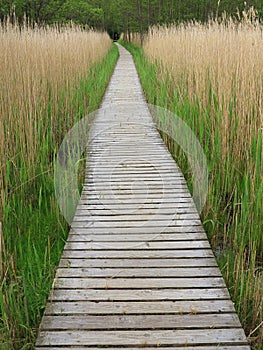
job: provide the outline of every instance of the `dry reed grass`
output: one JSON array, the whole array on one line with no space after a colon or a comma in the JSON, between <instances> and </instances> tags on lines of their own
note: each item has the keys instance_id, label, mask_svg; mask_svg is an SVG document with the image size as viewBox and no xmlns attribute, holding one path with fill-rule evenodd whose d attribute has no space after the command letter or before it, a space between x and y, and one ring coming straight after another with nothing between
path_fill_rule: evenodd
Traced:
<instances>
[{"instance_id":1,"label":"dry reed grass","mask_svg":"<svg viewBox=\"0 0 263 350\"><path fill-rule=\"evenodd\" d=\"M252 142L252 137L255 132L263 132L263 115L262 111L263 95L263 67L262 63L263 49L262 26L242 24L238 26L231 21L226 24L212 23L206 26L197 23L179 27L153 28L144 46L145 53L152 60L158 59L168 69L176 84L182 84L189 98L193 101L198 96L201 108L206 108L210 103L208 91L212 89L212 93L219 99L211 103L211 119L213 122L212 134L218 126L214 113L215 103L221 106L223 113L220 127L224 154L232 151L238 159L245 159L244 151ZM234 131L237 138L235 143L230 143ZM236 126L243 132L236 132ZM233 115L233 119L229 119L229 115Z\"/></svg>"},{"instance_id":2,"label":"dry reed grass","mask_svg":"<svg viewBox=\"0 0 263 350\"><path fill-rule=\"evenodd\" d=\"M13 26L8 22L0 26L0 156L0 221L3 214L4 205L8 191L14 190L9 188L9 180L8 176L12 167L12 175L18 174L18 168L26 164L28 177L34 177L34 164L38 163L41 152L46 145L46 139L50 137L55 140L58 135L62 134L60 129L62 124L70 128L76 113L75 107L76 102L73 98L73 90L83 77L87 77L88 71L91 65L106 55L112 44L108 34L96 32L92 30L86 31L74 26L65 28L34 28ZM60 116L68 116L66 123L60 120ZM21 184L25 181L21 178Z\"/></svg>"}]
</instances>

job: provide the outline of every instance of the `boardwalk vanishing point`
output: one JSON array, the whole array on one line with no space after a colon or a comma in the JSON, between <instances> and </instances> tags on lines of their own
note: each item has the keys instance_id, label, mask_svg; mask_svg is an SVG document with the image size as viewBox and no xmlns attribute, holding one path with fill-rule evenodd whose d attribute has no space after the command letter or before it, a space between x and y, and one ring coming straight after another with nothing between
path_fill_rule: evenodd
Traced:
<instances>
[{"instance_id":1,"label":"boardwalk vanishing point","mask_svg":"<svg viewBox=\"0 0 263 350\"><path fill-rule=\"evenodd\" d=\"M93 123L87 147L87 166L84 187L58 269L41 324L35 350L61 350L72 349L79 350L101 348L124 348L128 349L164 347L171 350L250 350L245 335L206 236L193 201L181 172L163 142L156 129L145 101L132 57L123 47L119 46L120 56L101 106ZM114 113L106 112L102 109L114 104Z\"/></svg>"}]
</instances>

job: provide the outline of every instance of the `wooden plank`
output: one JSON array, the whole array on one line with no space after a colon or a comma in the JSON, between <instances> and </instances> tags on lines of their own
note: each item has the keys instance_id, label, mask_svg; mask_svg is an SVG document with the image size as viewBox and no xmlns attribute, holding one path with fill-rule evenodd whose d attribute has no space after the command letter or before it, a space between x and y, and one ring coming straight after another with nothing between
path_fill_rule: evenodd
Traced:
<instances>
[{"instance_id":1,"label":"wooden plank","mask_svg":"<svg viewBox=\"0 0 263 350\"><path fill-rule=\"evenodd\" d=\"M136 150L143 152L144 146L142 140L144 136L146 150L149 154L149 148L147 148L147 144L152 143L152 148L162 149L163 147L162 141L157 139L156 135L157 134L153 132L149 133L142 133L138 132L134 133L130 132L130 130L124 134L120 132L111 135L101 129L107 128L106 124L101 123L99 124L95 124L98 130L96 135L89 135L89 145L88 149L92 152L96 151L98 152L102 152L102 150L107 151L112 149L118 151L121 145L123 146L123 149L128 148ZM141 125L139 121L136 121L137 125ZM118 145L116 142L116 138L118 135ZM112 123L109 127L113 127ZM151 119L148 123L151 124ZM102 145L105 147L100 147ZM104 135L101 134L104 133Z\"/></svg>"},{"instance_id":2,"label":"wooden plank","mask_svg":"<svg viewBox=\"0 0 263 350\"><path fill-rule=\"evenodd\" d=\"M147 215L135 215L127 214L125 215L117 213L112 213L112 212L108 215L103 215L103 213L100 215L95 215L90 212L83 214L76 214L74 218L75 221L82 221L86 222L90 221L94 222L98 221L100 222L111 221L130 221L128 222L146 221L150 220L161 221L191 220L200 220L199 214L195 213L190 213L185 214L177 213L176 210L172 213L164 214L155 213L151 213Z\"/></svg>"},{"instance_id":3,"label":"wooden plank","mask_svg":"<svg viewBox=\"0 0 263 350\"><path fill-rule=\"evenodd\" d=\"M164 199L163 197L159 198L151 198L140 196L142 197L130 198L131 197L125 198L106 198L101 195L100 197L96 196L90 197L86 195L84 196L85 195L81 196L79 204L82 205L93 204L106 204L115 205L113 204L121 205L125 204L126 205L130 205L138 204L142 205L142 203L146 205L151 204L156 204L161 205L164 203L170 203L170 205L174 205L183 203L187 203L190 205L194 205L193 200L190 196L188 197L179 197L181 196L168 197Z\"/></svg>"},{"instance_id":4,"label":"wooden plank","mask_svg":"<svg viewBox=\"0 0 263 350\"><path fill-rule=\"evenodd\" d=\"M174 163L173 159L169 152L162 152L164 151L162 147L151 147L155 150L153 154L150 153L150 148L146 148L146 154L143 153L143 143L136 149L136 145L130 144L130 146L134 151L134 153L130 152L122 153L120 148L116 147L116 143L112 143L111 136L108 131L103 135L107 137L100 138L102 130L101 131L99 137L95 136L94 142L90 142L89 153L90 158L96 158L91 164L102 159L103 163L108 162L111 156L114 162L116 158L118 163L119 164L143 164L144 166L148 166L152 164L151 162L156 160L162 162L167 162ZM131 130L130 125L127 125L127 129L125 131L125 136L120 132L115 132L119 130L114 125L114 133L115 131L114 137L118 136L122 139L119 140L123 146L124 151L128 148L125 142L129 144L131 140L131 135L135 141L141 142L142 134L141 132L137 133L132 133ZM158 140L159 134L158 136L153 128L153 131L149 137L145 137L148 143L151 142L155 143L157 139L157 145L161 145ZM98 145L106 141L109 145L106 147L99 149ZM140 127L139 123L135 122L136 127ZM125 130L123 125L121 130L120 131ZM110 127L112 128L113 126L111 123ZM147 154L147 158L143 157ZM163 158L161 154L161 153L163 153ZM146 126L146 131L148 126Z\"/></svg>"},{"instance_id":5,"label":"wooden plank","mask_svg":"<svg viewBox=\"0 0 263 350\"><path fill-rule=\"evenodd\" d=\"M81 289L72 289L68 290L62 289L54 289L50 295L50 301L90 301L149 301L166 301L170 300L175 301L182 300L186 301L187 300L193 301L194 300L200 301L201 300L214 300L229 299L229 294L227 288L211 288L207 289L203 288L195 289L167 289L163 288L158 290L146 289L136 290L132 290L132 294L129 290L114 289L116 290L105 290L93 289L89 290ZM222 303L218 306L221 307Z\"/></svg>"},{"instance_id":6,"label":"wooden plank","mask_svg":"<svg viewBox=\"0 0 263 350\"><path fill-rule=\"evenodd\" d=\"M147 193L148 187L152 190L157 189L185 189L183 190L188 191L187 185L182 179L178 178L155 178L154 176L146 178L144 178L141 176L136 178L132 175L128 177L121 173L118 177L110 177L106 178L94 174L92 178L88 181L83 184L83 189L87 190L96 188L102 190L104 190L108 185L112 189L116 190L120 188L127 189L132 189L130 188L139 189L145 189Z\"/></svg>"},{"instance_id":7,"label":"wooden plank","mask_svg":"<svg viewBox=\"0 0 263 350\"><path fill-rule=\"evenodd\" d=\"M194 204L192 199L185 199L185 197L182 201L178 201L177 199L173 201L148 201L145 203L140 203L139 202L140 206L138 206L138 203L130 203L126 205L128 206L124 208L122 204L120 203L113 202L106 204L99 201L95 203L87 203L83 204L79 203L77 207L77 209L88 209L92 210L93 209L97 210L104 209L108 209L109 205L111 207L116 207L117 209L121 209L125 210L130 209L136 209L140 208L146 210L164 208L163 209L171 210L171 209L180 211L181 210L191 211L195 212L196 208Z\"/></svg>"},{"instance_id":8,"label":"wooden plank","mask_svg":"<svg viewBox=\"0 0 263 350\"><path fill-rule=\"evenodd\" d=\"M214 345L203 346L195 345L194 347L190 346L187 346L187 350L250 350L250 347L245 345L232 345L228 346L224 345L218 345L212 346ZM71 347L73 346L67 347L60 347L52 346L53 350L67 350L71 349L76 350L87 350L87 347L81 347L77 346ZM36 350L50 350L51 348L52 347L41 346L39 346L34 349ZM183 349L180 345L179 347L175 346L169 346L169 350L181 350ZM152 347L144 346L143 349L146 350L156 350L156 347ZM140 350L143 348L139 347L140 348L133 347L131 348L127 347L124 349L129 350ZM96 347L89 347L89 350L98 350L98 348ZM121 348L117 347L118 348L111 347L111 350L118 350Z\"/></svg>"},{"instance_id":9,"label":"wooden plank","mask_svg":"<svg viewBox=\"0 0 263 350\"><path fill-rule=\"evenodd\" d=\"M190 198L180 198L182 199L177 198L165 201L158 199L143 199L129 198L124 201L122 199L121 202L118 198L112 201L107 200L109 199L101 198L98 200L93 199L86 199L81 197L77 208L82 209L95 208L95 206L100 209L104 208L112 210L125 210L136 209L136 210L145 208L146 209L173 208L174 210L182 208L183 209L189 208L190 209L197 210L194 206L193 200Z\"/></svg>"},{"instance_id":10,"label":"wooden plank","mask_svg":"<svg viewBox=\"0 0 263 350\"><path fill-rule=\"evenodd\" d=\"M109 158L110 159L114 162L114 161L121 162L119 161L126 163L126 161L131 162L135 162L137 163L141 156L141 152L134 152L130 151L130 152L122 153L114 147L112 147L112 148L105 152L93 152L88 154L92 160L96 162L98 161L102 161L104 165L105 162L109 162ZM172 156L168 154L163 152L163 149L157 149L151 154L149 148L147 152L143 155L147 155L147 161L149 164L149 160L158 161L166 161L173 162ZM129 136L128 139L129 141Z\"/></svg>"},{"instance_id":11,"label":"wooden plank","mask_svg":"<svg viewBox=\"0 0 263 350\"><path fill-rule=\"evenodd\" d=\"M172 203L169 209L164 208L161 202L155 202L157 203L145 201L140 202L130 200L126 203L125 201L118 201L117 199L112 203L109 202L108 199L97 199L97 201L101 207L99 209L101 213L98 216L101 214L103 215L103 211L106 210L111 211L112 216L123 215L123 216L128 215L138 215L139 218L146 214L140 213L140 209L148 210L154 215L162 214L162 209L163 210L169 210L172 214L168 213L168 214L163 214L165 217L165 215L169 218L177 213L179 217L179 215L184 213L184 209L188 211L184 214L192 214L190 208L188 209L183 205L187 205L187 203L182 205L178 203ZM78 209L83 210L83 212L91 211L94 206L94 199L90 200L83 200ZM189 222L187 226L191 225L190 220ZM201 227L200 219L198 218L200 225Z\"/></svg>"},{"instance_id":12,"label":"wooden plank","mask_svg":"<svg viewBox=\"0 0 263 350\"><path fill-rule=\"evenodd\" d=\"M171 171L170 173L160 175L159 171L153 172L144 173L134 172L136 173L128 172L123 172L119 174L115 173L110 174L110 176L106 174L100 172L99 174L88 172L86 178L87 179L84 184L89 183L101 183L105 184L110 183L118 183L122 184L123 183L143 181L151 183L152 182L160 181L164 183L168 182L173 184L174 183L186 184L185 180L182 175L176 174L171 175Z\"/></svg>"},{"instance_id":13,"label":"wooden plank","mask_svg":"<svg viewBox=\"0 0 263 350\"><path fill-rule=\"evenodd\" d=\"M217 266L216 260L213 258L193 258L183 259L185 258L178 259L174 258L166 259L120 259L72 259L66 259L62 258L60 262L60 267L83 267L81 268L90 267L100 267L123 268L130 267L128 268L141 267L178 267L213 267Z\"/></svg>"},{"instance_id":14,"label":"wooden plank","mask_svg":"<svg viewBox=\"0 0 263 350\"><path fill-rule=\"evenodd\" d=\"M180 178L183 180L182 174L177 172L177 170L173 172L170 166L164 166L153 169L153 168L148 169L146 168L133 168L135 169L129 168L130 169L124 168L112 168L114 167L108 168L99 168L95 166L93 167L88 166L85 173L87 179L92 177L93 178L96 173L96 178L103 179L103 177L108 178L106 179L111 179L115 177L120 178L120 177L125 178L125 177L130 178L132 175L132 179L141 178L141 177L153 179L155 174L160 180L160 175L163 180L173 179ZM114 170L109 173L109 169Z\"/></svg>"},{"instance_id":15,"label":"wooden plank","mask_svg":"<svg viewBox=\"0 0 263 350\"><path fill-rule=\"evenodd\" d=\"M150 169L154 169L164 167L170 167L170 169L174 169L174 165L173 160L164 156L163 157L157 154L155 156L148 154L148 157L144 156L144 159L139 159L141 155L130 155L132 154L126 156L113 154L110 156L106 157L102 154L97 156L94 155L90 156L90 165L88 168L92 169L96 168L103 169L109 168L118 169L125 169L129 168L133 169L137 168L145 170Z\"/></svg>"},{"instance_id":16,"label":"wooden plank","mask_svg":"<svg viewBox=\"0 0 263 350\"><path fill-rule=\"evenodd\" d=\"M106 159L112 156L116 156L123 157L130 155L133 159L138 160L142 156L142 152L144 148L140 135L139 139L141 143L141 147L130 149L125 147L125 145L120 145L112 144L113 147L108 148L104 149L99 149L95 144L99 139L96 137L89 148L87 155L90 157L98 157L102 156ZM155 156L159 156L161 158L162 154L165 159L169 160L173 159L171 155L167 152L162 152L165 150L160 147L152 147L152 154L150 146L148 139L148 146L145 142L145 155L147 155L155 160ZM128 140L130 141L129 137L131 129L131 124L127 125L128 135ZM109 127L111 127L115 124L111 121L108 122ZM119 130L123 130L126 126L122 124L122 126ZM136 121L133 126L139 126ZM147 130L149 124L146 124L146 130ZM102 123L101 126L103 127L106 125ZM156 131L153 127L152 131L154 132ZM113 130L117 130L114 128L118 126L115 125ZM154 137L155 141L158 138ZM161 143L158 144L161 145Z\"/></svg>"},{"instance_id":17,"label":"wooden plank","mask_svg":"<svg viewBox=\"0 0 263 350\"><path fill-rule=\"evenodd\" d=\"M82 189L82 194L84 195L91 194L89 195L100 193L106 194L125 195L142 195L146 196L153 195L163 195L167 193L170 195L174 194L177 195L180 193L185 194L189 194L188 189L184 186L180 184L172 186L162 186L161 184L157 186L153 186L153 185L148 183L143 186L138 186L140 185L128 187L122 186L122 184L118 182L118 187L113 185L113 183L108 183L101 186L91 185L88 187Z\"/></svg>"},{"instance_id":18,"label":"wooden plank","mask_svg":"<svg viewBox=\"0 0 263 350\"><path fill-rule=\"evenodd\" d=\"M213 277L169 278L136 278L138 277L130 278L82 278L73 278L60 278L55 278L54 283L55 288L67 289L93 289L91 288L100 289L140 289L147 288L145 289L176 288L213 288L226 287L223 278L219 277Z\"/></svg>"},{"instance_id":19,"label":"wooden plank","mask_svg":"<svg viewBox=\"0 0 263 350\"><path fill-rule=\"evenodd\" d=\"M150 211L164 210L169 211L187 212L191 213L197 211L192 201L187 200L181 201L183 202L177 201L166 202L157 200L159 201L134 202L126 203L125 208L122 203L118 203L117 201L110 202L98 201L97 202L93 201L89 202L79 203L77 207L77 211L92 210L99 210L97 211L106 210L110 210L120 212L132 212L137 211L141 209L144 215L143 211L147 212Z\"/></svg>"},{"instance_id":20,"label":"wooden plank","mask_svg":"<svg viewBox=\"0 0 263 350\"><path fill-rule=\"evenodd\" d=\"M161 184L170 188L174 186L182 185L183 186L187 186L187 184L182 176L176 174L172 175L168 173L162 173L150 171L146 172L130 171L117 171L113 170L111 174L107 176L107 172L93 170L89 169L91 170L86 174L87 179L84 185L88 184L93 185L93 184L102 185L110 184L114 185L123 184L127 184L128 182L131 184L136 184L140 182L151 185Z\"/></svg>"},{"instance_id":21,"label":"wooden plank","mask_svg":"<svg viewBox=\"0 0 263 350\"><path fill-rule=\"evenodd\" d=\"M150 249L148 250L156 249L160 250L185 249L195 249L210 248L210 243L206 240L196 240L192 241L169 241L168 242L164 241L156 242L152 241L140 242L67 242L64 248L66 250L121 250L125 249L140 250L145 250Z\"/></svg>"},{"instance_id":22,"label":"wooden plank","mask_svg":"<svg viewBox=\"0 0 263 350\"><path fill-rule=\"evenodd\" d=\"M138 147L132 149L123 147L125 145L119 144L119 145L115 143L113 148L107 149L103 149L94 147L95 143L89 144L90 147L88 147L87 156L98 156L102 154L106 156L111 156L113 151L114 152L119 155L132 155L137 154L135 155L141 156L141 150L144 150L144 146L145 148L145 154L153 155L158 154L163 154L164 147L162 148L157 147L155 148L152 147L151 143L147 142L144 143L141 139L140 141L141 147L142 148ZM109 127L112 127L113 123L114 122L110 121L108 123ZM102 126L105 126L106 123L102 123ZM164 146L160 141L159 144ZM167 157L169 156L167 153ZM95 138L94 141L96 141Z\"/></svg>"},{"instance_id":23,"label":"wooden plank","mask_svg":"<svg viewBox=\"0 0 263 350\"><path fill-rule=\"evenodd\" d=\"M115 191L119 190L124 191L137 191L135 192L144 191L141 193L146 193L150 191L178 190L188 191L188 188L186 184L180 182L174 183L170 182L166 184L159 180L154 182L141 179L138 181L130 181L129 183L125 182L108 182L107 184L103 182L95 182L97 181L86 182L83 187L82 191L86 192L87 191L92 191L96 190L105 191L109 190L111 191Z\"/></svg>"},{"instance_id":24,"label":"wooden plank","mask_svg":"<svg viewBox=\"0 0 263 350\"><path fill-rule=\"evenodd\" d=\"M87 153L86 151L87 157L98 157L101 155L107 159L109 156L113 156L116 155L121 157L130 155L133 156L137 157L141 157L141 152L143 151L146 153L143 153L154 157L156 155L160 155L160 156L164 154L163 149L164 148L153 148L151 144L147 146L147 142L143 143L142 141L141 143L141 149L140 147L136 147L136 149L134 149L124 148L123 145L115 145L109 149L101 149L101 147L95 147L94 144L89 147ZM167 152L166 156L168 160L170 156ZM110 122L109 126L111 127L112 125ZM161 142L158 144L161 145Z\"/></svg>"},{"instance_id":25,"label":"wooden plank","mask_svg":"<svg viewBox=\"0 0 263 350\"><path fill-rule=\"evenodd\" d=\"M156 315L109 315L111 316L91 315L87 316L83 315L73 316L69 315L61 316L46 316L42 323L42 330L87 330L102 329L100 330L121 329L149 329L185 329L230 328L236 328L236 325L240 322L236 314L202 314L198 315L192 314L187 315L177 315L175 318L174 315L159 315L157 318Z\"/></svg>"},{"instance_id":26,"label":"wooden plank","mask_svg":"<svg viewBox=\"0 0 263 350\"><path fill-rule=\"evenodd\" d=\"M99 205L107 207L117 207L121 206L134 207L141 208L146 207L156 206L160 207L165 206L172 206L176 209L178 207L184 208L187 204L190 206L194 205L192 198L169 198L164 201L163 198L130 198L132 197L126 199L114 198L110 200L107 198L87 198L86 196L80 198L79 205L83 206L88 206Z\"/></svg>"},{"instance_id":27,"label":"wooden plank","mask_svg":"<svg viewBox=\"0 0 263 350\"><path fill-rule=\"evenodd\" d=\"M170 165L172 170L176 170L176 174L178 169L174 166L174 162L167 153L160 148L156 151L151 154L149 149L145 151L144 158L146 163L143 163L144 159L141 159L141 151L137 152L121 153L114 145L110 145L107 152L99 152L99 142L95 148L91 149L92 154L88 154L86 158L90 161L86 168L91 168L96 166L100 167L109 166L113 164L114 168L121 169L139 167L142 169L146 169L151 168L155 171L161 166L165 166ZM105 148L100 147L103 151ZM127 139L127 144L129 141ZM177 173L180 174L180 171Z\"/></svg>"},{"instance_id":28,"label":"wooden plank","mask_svg":"<svg viewBox=\"0 0 263 350\"><path fill-rule=\"evenodd\" d=\"M160 204L164 202L177 203L189 202L191 205L193 202L191 196L188 192L178 190L176 194L169 193L162 192L158 193L125 193L122 191L115 193L111 191L107 193L102 191L97 191L82 193L81 195L81 199L87 201L87 200L91 201L96 199L98 204L98 200L104 202L109 201L120 204L125 203L140 203L143 201L144 204L145 202L152 203L158 203Z\"/></svg>"},{"instance_id":29,"label":"wooden plank","mask_svg":"<svg viewBox=\"0 0 263 350\"><path fill-rule=\"evenodd\" d=\"M153 277L195 277L222 277L218 267L210 267L178 268L172 267L174 268L144 268L146 267L140 268L79 268L68 267L62 268L61 267L57 269L56 277L98 277L117 278L123 277L127 278L136 277L146 277L144 278Z\"/></svg>"},{"instance_id":30,"label":"wooden plank","mask_svg":"<svg viewBox=\"0 0 263 350\"><path fill-rule=\"evenodd\" d=\"M144 149L144 145L139 137L141 145L137 148L133 147L132 149L126 148L125 145L116 145L116 143L111 145L112 147L104 149L100 149L96 146L94 142L92 144L87 153L87 157L98 157L102 156L106 159L113 156L125 157L129 155L136 160L142 156L142 152ZM155 156L159 156L161 158L162 154L167 160L173 159L168 152L164 152L164 148L160 147L152 147L152 153L149 141L145 143L145 151L144 155L146 155L155 159ZM114 125L111 121L108 124L110 128ZM138 126L138 122L134 122L134 126ZM130 132L130 125L127 125L128 129ZM106 125L101 124L103 128ZM126 126L123 125L121 130ZM130 140L129 136L128 138L129 142ZM146 127L148 128L149 123ZM97 142L99 140L96 138ZM155 129L152 130L155 132ZM153 138L156 140L156 137ZM161 145L161 142L158 143Z\"/></svg>"},{"instance_id":31,"label":"wooden plank","mask_svg":"<svg viewBox=\"0 0 263 350\"><path fill-rule=\"evenodd\" d=\"M180 187L181 188L175 189L165 189L167 188L160 189L156 189L152 191L141 190L132 189L134 190L126 189L128 190L122 189L121 188L119 192L118 190L118 195L120 198L124 198L129 195L133 197L134 198L161 198L165 197L166 198L170 198L174 199L176 196L180 198L191 198L191 196L189 192L184 189ZM112 191L111 189L107 189L99 191L95 189L93 190L91 189L87 191L85 190L82 191L82 195L85 199L85 197L92 198L95 196L102 196L112 198L110 197L115 196L117 191Z\"/></svg>"},{"instance_id":32,"label":"wooden plank","mask_svg":"<svg viewBox=\"0 0 263 350\"><path fill-rule=\"evenodd\" d=\"M89 211L93 214L98 215L103 214L108 215L115 212L125 214L136 213L136 215L141 215L150 214L154 212L157 212L161 214L171 214L175 213L183 214L192 213L196 213L195 207L190 205L187 203L182 203L168 204L170 203L152 204L148 203L148 205L144 205L141 207L136 204L131 204L127 207L122 207L124 206L116 204L108 205L98 204L93 206L92 204L86 205L78 205L76 212L76 215L86 215L87 211Z\"/></svg>"},{"instance_id":33,"label":"wooden plank","mask_svg":"<svg viewBox=\"0 0 263 350\"><path fill-rule=\"evenodd\" d=\"M105 234L113 235L118 234L116 235L123 234L163 234L170 233L174 234L181 233L200 233L204 232L202 225L180 225L176 226L157 227L144 227L146 226L140 227L115 227L113 228L109 226L105 227L72 227L71 232L75 234Z\"/></svg>"},{"instance_id":34,"label":"wooden plank","mask_svg":"<svg viewBox=\"0 0 263 350\"><path fill-rule=\"evenodd\" d=\"M149 178L127 179L120 176L119 179L121 181L111 181L118 179L109 177L107 181L103 181L100 177L95 177L83 183L83 190L91 190L97 188L103 190L107 189L110 185L110 188L115 190L120 188L125 190L130 189L144 190L167 189L183 189L188 191L187 183L180 178L172 178L164 180L161 176L155 179L153 177Z\"/></svg>"},{"instance_id":35,"label":"wooden plank","mask_svg":"<svg viewBox=\"0 0 263 350\"><path fill-rule=\"evenodd\" d=\"M154 168L159 174L166 173L171 174L173 170L177 173L177 170L171 162L158 162L149 165L145 165L141 163L135 164L125 164L119 167L117 163L99 164L99 162L94 162L96 163L87 167L87 172L94 173L98 176L99 175L104 175L113 173L113 177L115 175L126 174L130 175L131 174L140 175L142 174L147 175L151 175Z\"/></svg>"},{"instance_id":36,"label":"wooden plank","mask_svg":"<svg viewBox=\"0 0 263 350\"><path fill-rule=\"evenodd\" d=\"M138 175L151 173L153 175L157 175L160 179L160 175L165 176L172 178L182 178L183 182L185 180L181 170L175 163L171 162L167 165L168 164L158 164L160 163L155 164L151 161L148 167L143 167L143 168L131 166L126 165L120 166L119 162L112 163L113 167L112 168L113 171L109 172L110 176L115 175L119 172L125 172L129 174L134 173ZM95 170L97 169L101 171L103 169L103 165L95 161L92 165L90 161L86 163L86 171L88 176ZM112 145L108 146L102 143L98 143L97 148L102 150L108 147L114 151L116 146ZM92 155L91 157L87 160L92 160ZM127 170L131 170L131 172L127 172ZM148 157L145 157L146 162ZM127 140L127 145L129 142ZM151 170L151 172L148 171Z\"/></svg>"},{"instance_id":37,"label":"wooden plank","mask_svg":"<svg viewBox=\"0 0 263 350\"><path fill-rule=\"evenodd\" d=\"M169 219L171 220L167 220L158 221L153 219L151 220L124 221L111 221L110 226L112 228L128 228L144 226L149 227L160 227L163 229L167 226L185 226L189 225L194 226L200 226L201 224L199 219L197 220L191 220L183 219L181 220L173 217ZM107 227L109 226L109 222L105 221L88 221L88 219L85 221L74 221L71 225L72 228L83 227L83 228L92 227Z\"/></svg>"},{"instance_id":38,"label":"wooden plank","mask_svg":"<svg viewBox=\"0 0 263 350\"><path fill-rule=\"evenodd\" d=\"M151 215L155 214L162 215L185 214L196 214L196 209L192 206L187 204L187 203L171 205L164 206L162 203L158 204L153 204L147 203L140 205L135 203L125 206L116 203L110 204L106 204L102 203L97 205L91 204L78 205L75 215L77 216L90 215L100 216L101 215L135 215L140 216Z\"/></svg>"},{"instance_id":39,"label":"wooden plank","mask_svg":"<svg viewBox=\"0 0 263 350\"><path fill-rule=\"evenodd\" d=\"M186 183L185 179L180 169L170 163L170 167L166 165L160 164L154 164L147 168L141 168L125 165L127 166L119 166L115 161L115 165L114 163L110 164L113 165L108 177L107 180L108 181L118 175L123 174L128 176L135 175L135 179L138 175L140 177L144 175L151 180L158 179L163 181L164 177L167 182L169 180L174 181L180 180L184 183ZM87 176L87 181L91 179L94 174L98 171L101 175L106 177L106 169L101 165L96 162L92 167L89 162L87 162L86 172ZM100 180L102 179L96 176L95 179ZM100 147L102 148L105 146L101 144ZM152 177L148 176L152 174Z\"/></svg>"},{"instance_id":40,"label":"wooden plank","mask_svg":"<svg viewBox=\"0 0 263 350\"><path fill-rule=\"evenodd\" d=\"M164 251L156 250L146 250L148 251L140 250L136 251L130 250L110 250L112 251L104 250L96 250L98 251L92 250L89 251L85 250L64 250L62 257L65 258L80 258L84 259L89 258L105 259L118 258L157 258L161 259L172 258L193 258L198 257L196 258L214 257L213 253L212 253L211 249L197 249L193 250L189 249L190 250L162 250Z\"/></svg>"},{"instance_id":41,"label":"wooden plank","mask_svg":"<svg viewBox=\"0 0 263 350\"><path fill-rule=\"evenodd\" d=\"M220 344L230 344L237 343L244 346L245 340L244 331L241 329L208 329L204 332L200 332L200 330L176 330L146 331L93 331L54 331L40 332L37 345L41 344L46 345L50 344L71 345L102 346L113 345L117 346L136 345L140 346L144 345L153 346L178 345L211 344L215 345Z\"/></svg>"},{"instance_id":42,"label":"wooden plank","mask_svg":"<svg viewBox=\"0 0 263 350\"><path fill-rule=\"evenodd\" d=\"M141 314L141 315L148 314L156 315L169 314L177 315L188 314L226 313L234 313L235 311L232 301L226 300L179 300L177 301L120 301L116 302L112 301L78 301L56 302L48 303L45 311L45 315L77 315L81 314L86 315L98 315L100 314L105 315L120 314L124 315Z\"/></svg>"},{"instance_id":43,"label":"wooden plank","mask_svg":"<svg viewBox=\"0 0 263 350\"><path fill-rule=\"evenodd\" d=\"M137 234L117 234L113 235L99 234L93 234L88 232L81 234L75 234L74 231L69 234L67 241L70 242L78 242L82 241L87 242L143 242L148 242L153 241L157 242L166 241L190 241L194 240L196 241L201 240L205 240L206 236L204 232L190 233L177 233L169 234L171 233L149 234L143 234L145 233Z\"/></svg>"},{"instance_id":44,"label":"wooden plank","mask_svg":"<svg viewBox=\"0 0 263 350\"><path fill-rule=\"evenodd\" d=\"M113 151L112 148L107 150L103 152L90 152L87 154L95 160L95 161L99 160L104 162L105 161L109 162L109 159L120 161L126 162L127 160L130 162L138 162L138 158L142 156L141 152L136 151L138 152L132 150L124 152L120 150L116 150L115 146ZM173 162L173 159L170 154L166 153L163 152L163 149L159 150L161 149L156 148L154 151L154 148L151 154L150 150L149 148L147 153L146 151L143 156L148 155L147 161L148 163L150 159L155 161L158 160L164 161L162 160ZM130 135L130 133L127 134ZM128 155L129 157L126 156Z\"/></svg>"},{"instance_id":45,"label":"wooden plank","mask_svg":"<svg viewBox=\"0 0 263 350\"><path fill-rule=\"evenodd\" d=\"M115 161L114 163L114 159L108 157L106 160L99 157L95 161L90 163L90 167L97 167L100 165L104 168L108 168L108 167L112 168L112 163L115 166L127 168L128 167L136 168L149 169L156 168L156 166L169 166L170 169L174 167L174 162L171 158L167 159L166 159L164 154L163 160L162 158L158 158L155 161L154 157L149 158L147 159L138 157L132 158L124 158L122 162L120 164L119 160ZM127 139L128 141L131 136L131 135L128 131L128 135Z\"/></svg>"},{"instance_id":46,"label":"wooden plank","mask_svg":"<svg viewBox=\"0 0 263 350\"><path fill-rule=\"evenodd\" d=\"M129 193L127 194L134 193L139 194L141 193L146 195L149 193L162 193L169 192L173 191L177 193L182 192L188 192L188 189L186 185L180 183L176 184L164 184L160 182L157 183L146 181L142 179L137 181L131 182L129 186L124 184L120 181L116 182L111 182L99 184L93 183L85 185L82 190L83 194L88 192L92 193L95 192L116 193ZM138 183L140 182L145 182L142 184Z\"/></svg>"}]
</instances>

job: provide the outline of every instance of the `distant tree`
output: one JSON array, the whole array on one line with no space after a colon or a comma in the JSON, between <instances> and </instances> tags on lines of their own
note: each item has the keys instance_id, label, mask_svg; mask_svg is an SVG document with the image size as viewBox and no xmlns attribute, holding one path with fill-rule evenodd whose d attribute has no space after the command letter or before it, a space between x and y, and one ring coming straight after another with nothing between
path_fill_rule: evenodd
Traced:
<instances>
[{"instance_id":1,"label":"distant tree","mask_svg":"<svg viewBox=\"0 0 263 350\"><path fill-rule=\"evenodd\" d=\"M63 22L72 21L79 24L86 24L92 27L102 28L104 21L104 12L102 8L93 8L87 1L83 0L67 0L61 7L59 11L59 17L60 21L65 21Z\"/></svg>"},{"instance_id":2,"label":"distant tree","mask_svg":"<svg viewBox=\"0 0 263 350\"><path fill-rule=\"evenodd\" d=\"M163 24L176 23L187 20L207 21L209 17L220 17L224 11L230 15L238 16L237 13L252 6L258 11L259 15L263 19L263 0L221 0L115 0L0 0L0 20L8 15L21 21L25 16L33 22L41 23L64 22L71 20L77 23L86 25L101 29L106 29L110 34L123 32L129 38L131 32L135 31L140 33L141 39L150 26L157 24Z\"/></svg>"}]
</instances>

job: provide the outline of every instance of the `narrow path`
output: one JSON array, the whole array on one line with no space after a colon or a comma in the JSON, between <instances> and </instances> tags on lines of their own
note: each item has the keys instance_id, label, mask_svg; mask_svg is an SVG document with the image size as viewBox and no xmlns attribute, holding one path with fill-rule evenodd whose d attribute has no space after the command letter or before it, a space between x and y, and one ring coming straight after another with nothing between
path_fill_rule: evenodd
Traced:
<instances>
[{"instance_id":1,"label":"narrow path","mask_svg":"<svg viewBox=\"0 0 263 350\"><path fill-rule=\"evenodd\" d=\"M171 349L208 350L250 350L228 292L211 250L192 199L180 170L171 157L154 126L144 98L132 57L123 47L119 47L120 57L102 105L90 132L86 178L82 195L63 254L41 325L36 349L72 349L79 350L101 348L124 348L128 349L162 347Z\"/></svg>"}]
</instances>

